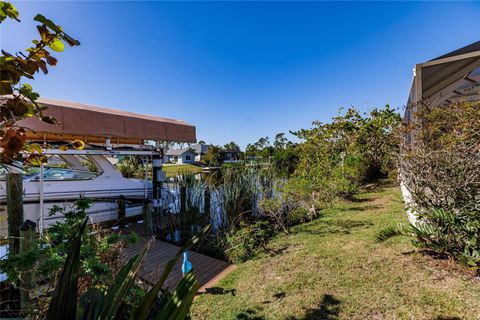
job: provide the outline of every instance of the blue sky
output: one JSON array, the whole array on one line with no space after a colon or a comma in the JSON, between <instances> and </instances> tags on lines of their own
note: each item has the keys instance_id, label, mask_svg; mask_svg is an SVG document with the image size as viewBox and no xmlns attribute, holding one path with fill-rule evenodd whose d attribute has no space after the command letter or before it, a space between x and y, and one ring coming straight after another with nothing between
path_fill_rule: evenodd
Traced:
<instances>
[{"instance_id":1,"label":"blue sky","mask_svg":"<svg viewBox=\"0 0 480 320\"><path fill-rule=\"evenodd\" d=\"M24 50L37 35L32 18L39 12L62 26L70 34L81 41L82 45L58 54L59 64L46 76L40 76L31 84L44 97L68 100L185 120L197 126L197 138L222 145L233 139L243 147L263 136L273 136L277 133L309 127L313 120L328 121L340 107L355 106L363 111L387 104L402 108L407 98L414 64L428 60L480 39L480 4L471 2L434 3L430 2L300 2L89 2L14 2L21 14L22 23L9 22L1 26L1 48L8 51Z\"/></svg>"}]
</instances>

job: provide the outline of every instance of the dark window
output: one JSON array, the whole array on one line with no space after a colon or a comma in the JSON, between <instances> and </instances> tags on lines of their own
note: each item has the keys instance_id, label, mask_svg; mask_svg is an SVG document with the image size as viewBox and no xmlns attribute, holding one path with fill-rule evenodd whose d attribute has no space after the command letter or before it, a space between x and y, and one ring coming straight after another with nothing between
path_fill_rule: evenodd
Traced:
<instances>
[{"instance_id":1,"label":"dark window","mask_svg":"<svg viewBox=\"0 0 480 320\"><path fill-rule=\"evenodd\" d=\"M186 161L191 161L191 156L190 155L186 155Z\"/></svg>"}]
</instances>

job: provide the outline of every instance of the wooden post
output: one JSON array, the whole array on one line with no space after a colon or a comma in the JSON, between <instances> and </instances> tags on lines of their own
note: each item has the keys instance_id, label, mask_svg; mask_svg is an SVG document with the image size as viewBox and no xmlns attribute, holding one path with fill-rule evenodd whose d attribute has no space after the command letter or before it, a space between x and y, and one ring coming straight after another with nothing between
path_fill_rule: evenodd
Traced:
<instances>
[{"instance_id":1,"label":"wooden post","mask_svg":"<svg viewBox=\"0 0 480 320\"><path fill-rule=\"evenodd\" d=\"M208 186L205 188L204 195L204 212L207 217L211 216L210 215L211 200L210 195L210 190Z\"/></svg>"},{"instance_id":2,"label":"wooden post","mask_svg":"<svg viewBox=\"0 0 480 320\"><path fill-rule=\"evenodd\" d=\"M30 302L29 293L34 287L34 276L32 270L26 269L28 270L21 270L20 277L20 289L21 309L24 310L28 309L30 306ZM20 236L20 253L25 253L29 251L33 248L35 240L35 235L36 223L29 220L24 221L19 228Z\"/></svg>"},{"instance_id":3,"label":"wooden post","mask_svg":"<svg viewBox=\"0 0 480 320\"><path fill-rule=\"evenodd\" d=\"M9 249L11 253L18 253L20 246L20 233L19 228L23 221L23 179L21 173L7 173L6 176L7 205L7 213L9 244Z\"/></svg>"},{"instance_id":4,"label":"wooden post","mask_svg":"<svg viewBox=\"0 0 480 320\"><path fill-rule=\"evenodd\" d=\"M152 236L153 234L153 223L152 216L153 206L151 201L147 199L145 199L143 206L143 212L144 228L144 232L146 236Z\"/></svg>"},{"instance_id":5,"label":"wooden post","mask_svg":"<svg viewBox=\"0 0 480 320\"><path fill-rule=\"evenodd\" d=\"M125 228L126 224L125 217L126 219L126 217L125 196L121 195L118 200L118 215L119 227L121 228Z\"/></svg>"},{"instance_id":6,"label":"wooden post","mask_svg":"<svg viewBox=\"0 0 480 320\"><path fill-rule=\"evenodd\" d=\"M162 165L163 151L160 147L158 150L159 152L152 157L152 172L153 176L152 177L153 199L154 221L159 222L154 225L154 229L160 229L155 231L160 231L162 226L160 225L161 221L161 217L163 216L162 203L162 191L161 193L162 187L163 178L162 171ZM158 148L158 142L157 145Z\"/></svg>"},{"instance_id":7,"label":"wooden post","mask_svg":"<svg viewBox=\"0 0 480 320\"><path fill-rule=\"evenodd\" d=\"M180 189L180 208L182 213L186 213L187 212L186 201L187 193L186 188L185 186L181 186Z\"/></svg>"}]
</instances>

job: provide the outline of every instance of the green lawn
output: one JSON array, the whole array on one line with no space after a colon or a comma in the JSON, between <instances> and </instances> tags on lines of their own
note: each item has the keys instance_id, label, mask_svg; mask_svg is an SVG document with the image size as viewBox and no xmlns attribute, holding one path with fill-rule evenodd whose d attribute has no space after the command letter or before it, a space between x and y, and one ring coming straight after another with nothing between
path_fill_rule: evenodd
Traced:
<instances>
[{"instance_id":1,"label":"green lawn","mask_svg":"<svg viewBox=\"0 0 480 320\"><path fill-rule=\"evenodd\" d=\"M461 268L456 268L452 262L436 260L416 251L407 238L395 238L382 243L375 243L375 234L386 226L391 226L406 220L398 188L386 188L380 191L361 194L356 202L341 202L325 212L323 217L310 223L293 227L291 235L279 235L270 244L271 253L262 253L255 259L239 265L236 270L217 284L216 294L208 293L202 295L195 300L192 310L193 319L397 319L480 319L480 280ZM235 294L230 293L235 288Z\"/></svg>"},{"instance_id":2,"label":"green lawn","mask_svg":"<svg viewBox=\"0 0 480 320\"><path fill-rule=\"evenodd\" d=\"M197 173L202 172L202 168L200 167L189 164L167 164L162 166L162 170L166 173L167 177L173 177L180 174L191 173Z\"/></svg>"}]
</instances>

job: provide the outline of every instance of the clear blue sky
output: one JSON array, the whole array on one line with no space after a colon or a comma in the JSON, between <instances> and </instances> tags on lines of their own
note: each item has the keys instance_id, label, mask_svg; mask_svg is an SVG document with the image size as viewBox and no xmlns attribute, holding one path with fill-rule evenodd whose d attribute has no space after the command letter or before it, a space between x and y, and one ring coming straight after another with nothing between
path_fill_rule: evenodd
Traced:
<instances>
[{"instance_id":1,"label":"clear blue sky","mask_svg":"<svg viewBox=\"0 0 480 320\"><path fill-rule=\"evenodd\" d=\"M69 100L185 120L197 126L197 138L222 145L232 139L243 147L263 136L273 136L277 133L309 127L313 120L328 121L341 106L355 106L363 110L387 104L402 108L408 95L414 64L428 60L480 39L480 4L471 2L439 3L390 2L386 3L330 2L242 2L179 3L155 2L13 2L21 13L22 23L7 22L1 29L1 48L10 51L24 49L36 35L32 17L39 12L63 26L67 32L81 41L82 45L58 54L59 64L45 77L39 75L32 85L45 97Z\"/></svg>"}]
</instances>

